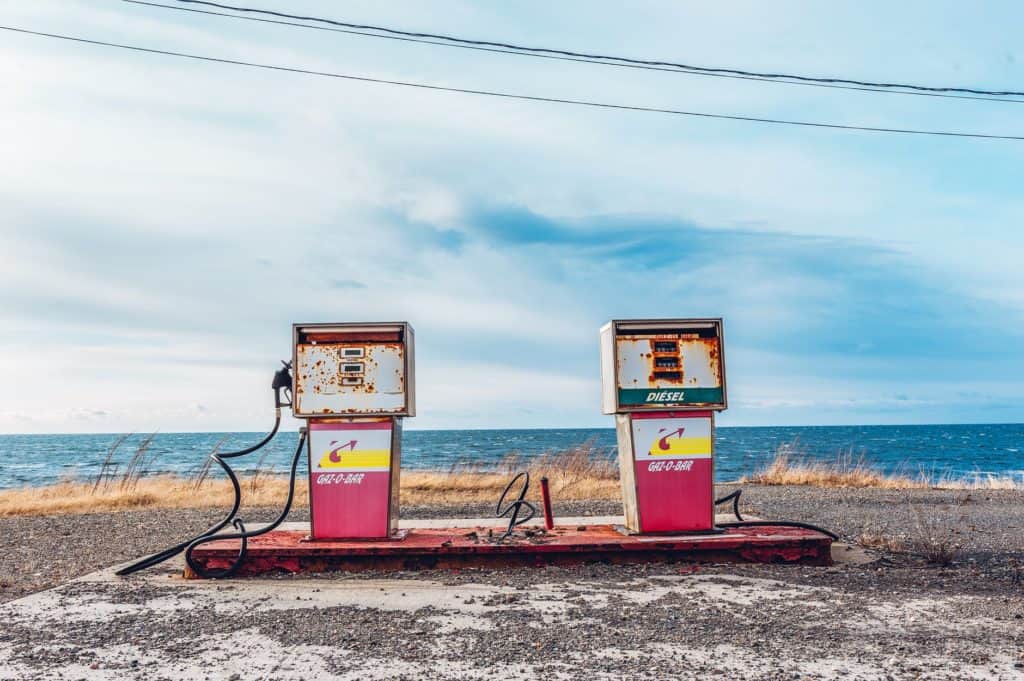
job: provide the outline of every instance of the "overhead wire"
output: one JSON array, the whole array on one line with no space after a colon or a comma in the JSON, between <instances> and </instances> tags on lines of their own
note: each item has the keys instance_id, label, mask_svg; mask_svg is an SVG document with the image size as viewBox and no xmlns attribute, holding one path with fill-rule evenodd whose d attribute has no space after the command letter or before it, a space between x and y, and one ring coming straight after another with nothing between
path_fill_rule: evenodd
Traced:
<instances>
[{"instance_id":1,"label":"overhead wire","mask_svg":"<svg viewBox=\"0 0 1024 681\"><path fill-rule=\"evenodd\" d=\"M207 6L244 13L252 13L302 21L323 23L354 30L371 31L410 38L429 39L470 46L496 48L521 53L553 55L596 61L600 63L618 62L638 66L659 67L688 72L737 76L782 82L845 85L882 89L899 89L931 93L959 93L991 97L1024 97L1024 91L1000 91L971 88L868 81L830 77L819 77L780 73L760 72L718 67L708 67L669 61L640 59L626 57L579 52L553 48L524 46L510 43L463 38L451 35L409 31L374 25L345 22L321 17L298 15L271 10L232 5L204 0L174 0L182 4ZM155 6L174 7L135 0L123 0L137 4L149 4ZM995 100L1000 101L1020 101L1016 100Z\"/></svg>"},{"instance_id":2,"label":"overhead wire","mask_svg":"<svg viewBox=\"0 0 1024 681\"><path fill-rule=\"evenodd\" d=\"M852 125L703 112L635 105L522 94L492 90L473 89L353 75L245 61L116 43L0 25L0 30L79 43L127 50L136 52L169 56L205 62L340 79L359 82L407 87L424 90L464 94L527 101L563 104L602 109L666 114L680 116L826 129L928 136L1024 141L1024 135L1014 135Z\"/></svg>"},{"instance_id":3,"label":"overhead wire","mask_svg":"<svg viewBox=\"0 0 1024 681\"><path fill-rule=\"evenodd\" d=\"M121 0L131 4L254 22L390 40L477 51L512 55L551 60L593 64L621 68L667 72L676 74L790 85L913 96L986 101L1024 104L1024 99L931 92L907 91L873 87L798 81L763 77L684 70L680 68L608 61L596 59L527 52L512 49L489 47L436 40L317 25L259 17L178 6L144 0Z\"/></svg>"}]
</instances>

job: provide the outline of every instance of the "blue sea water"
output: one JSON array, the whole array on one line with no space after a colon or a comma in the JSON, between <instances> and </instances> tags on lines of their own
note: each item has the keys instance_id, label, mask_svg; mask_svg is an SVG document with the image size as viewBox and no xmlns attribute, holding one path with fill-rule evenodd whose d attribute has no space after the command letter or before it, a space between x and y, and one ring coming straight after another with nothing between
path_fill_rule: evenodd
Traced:
<instances>
[{"instance_id":1,"label":"blue sea water","mask_svg":"<svg viewBox=\"0 0 1024 681\"><path fill-rule=\"evenodd\" d=\"M992 474L1012 476L1024 480L1024 424L991 425L833 426L801 427L724 427L716 429L716 478L720 481L733 480L752 472L773 458L779 446L792 445L796 452L810 458L834 462L838 456L851 454L884 472L923 473L934 479ZM487 464L515 451L526 460L552 450L563 449L589 441L596 445L598 455L614 456L615 434L613 429L460 430L418 431L404 430L402 468L446 470L458 464ZM0 435L0 488L46 485L71 476L80 480L95 479L117 435L54 435ZM158 433L147 450L144 465L147 474L174 473L188 476L196 471L214 446L223 439L222 451L243 447L263 437L257 433ZM294 431L279 434L266 449L233 461L236 471L287 471L298 437ZM143 436L135 434L123 443L112 458L115 476L124 471ZM212 475L220 475L215 466Z\"/></svg>"}]
</instances>

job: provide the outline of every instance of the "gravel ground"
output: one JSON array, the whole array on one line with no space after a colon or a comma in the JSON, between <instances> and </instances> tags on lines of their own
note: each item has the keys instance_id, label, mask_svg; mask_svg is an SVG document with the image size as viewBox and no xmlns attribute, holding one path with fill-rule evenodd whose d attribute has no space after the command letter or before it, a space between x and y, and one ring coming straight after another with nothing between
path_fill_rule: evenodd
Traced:
<instances>
[{"instance_id":1,"label":"gravel ground","mask_svg":"<svg viewBox=\"0 0 1024 681\"><path fill-rule=\"evenodd\" d=\"M864 540L871 547L870 560L819 568L769 565L589 565L566 568L441 571L391 574L180 583L168 569L120 582L82 580L8 606L0 633L0 679L59 678L190 679L200 667L212 678L490 679L501 673L513 678L718 678L761 679L826 678L897 679L1024 678L1024 493L858 490L746 486L741 510L766 518L801 520L831 528L848 541ZM11 599L158 549L212 523L216 512L183 510L0 520L0 598ZM491 509L478 506L403 509L403 517L485 517ZM617 503L596 502L556 505L556 516L618 513ZM245 520L270 520L273 509L244 512Z\"/></svg>"},{"instance_id":2,"label":"gravel ground","mask_svg":"<svg viewBox=\"0 0 1024 681\"><path fill-rule=\"evenodd\" d=\"M0 603L43 589L50 588L95 570L153 553L203 531L223 517L224 511L213 509L168 509L73 515L33 516L0 518ZM494 506L478 504L437 506L404 507L401 512L403 519L449 517L453 518L488 517L494 514ZM621 504L610 501L556 503L555 513L567 516L621 514ZM242 509L238 515L247 522L266 522L275 519L280 511L272 508ZM308 520L308 509L294 509L288 520Z\"/></svg>"},{"instance_id":3,"label":"gravel ground","mask_svg":"<svg viewBox=\"0 0 1024 681\"><path fill-rule=\"evenodd\" d=\"M930 545L949 544L954 553L951 570L964 579L948 580L940 577L948 571L929 570L924 573L953 588L968 590L1015 588L1024 578L1024 491L847 490L800 487L767 487L744 485L740 511L765 518L808 521L833 530L851 544L883 535L905 545L894 552L868 541L886 565L901 568L930 567L925 556ZM0 518L0 602L53 586L98 569L160 550L208 527L223 514L215 509L171 509L76 515ZM404 507L401 514L404 519L436 517L486 517L493 514L493 507L481 503L434 507ZM621 504L611 501L555 503L555 515L569 516L621 514ZM277 509L243 509L240 515L247 521L268 521L276 517ZM289 520L308 520L306 509L295 509ZM736 487L718 486L719 496Z\"/></svg>"}]
</instances>

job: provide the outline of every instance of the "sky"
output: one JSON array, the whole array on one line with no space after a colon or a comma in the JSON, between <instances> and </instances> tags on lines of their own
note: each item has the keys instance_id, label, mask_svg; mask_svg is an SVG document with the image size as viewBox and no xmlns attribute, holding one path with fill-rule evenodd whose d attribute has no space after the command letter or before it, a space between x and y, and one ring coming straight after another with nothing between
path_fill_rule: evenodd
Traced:
<instances>
[{"instance_id":1,"label":"sky","mask_svg":"<svg viewBox=\"0 0 1024 681\"><path fill-rule=\"evenodd\" d=\"M205 63L0 31L0 377L0 433L262 430L272 417L270 381L280 359L290 357L291 323L408 320L416 329L417 415L406 428L609 427L612 418L601 414L597 329L611 318L724 317L729 404L720 425L1022 422L1024 410L1024 142L848 132L503 100ZM1021 89L1024 77L1021 4L742 2L368 2L239 0L239 4L422 32L739 69L992 89ZM803 87L492 54L191 14L109 0L0 0L1 25L160 49L385 79L695 111L859 125L1024 135L1024 105Z\"/></svg>"}]
</instances>

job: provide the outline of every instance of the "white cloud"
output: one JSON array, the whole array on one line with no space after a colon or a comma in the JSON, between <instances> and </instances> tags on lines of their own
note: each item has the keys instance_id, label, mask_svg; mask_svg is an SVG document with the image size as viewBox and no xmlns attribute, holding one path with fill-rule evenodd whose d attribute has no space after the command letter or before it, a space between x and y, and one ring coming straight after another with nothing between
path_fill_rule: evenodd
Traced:
<instances>
[{"instance_id":1,"label":"white cloud","mask_svg":"<svg viewBox=\"0 0 1024 681\"><path fill-rule=\"evenodd\" d=\"M762 367L756 360L777 329L810 326L815 320L796 301L820 310L858 285L764 264L755 254L713 253L659 272L663 288L651 286L644 263L580 255L571 245L522 247L488 241L468 224L479 205L517 205L556 219L635 214L701 225L844 238L851 244L893 244L922 270L941 267L962 297L998 300L1015 316L1022 310L1018 192L1004 180L1019 167L1021 152L1007 147L789 130L449 95L210 65L11 35L0 49L0 144L6 159L0 166L0 366L18 390L0 398L0 430L110 429L262 428L270 372L289 351L289 325L298 320L409 318L419 330L422 426L567 425L606 423L596 409L595 328L609 316L727 310L742 342L730 346L739 417L802 419L800 409L836 410L871 383L857 384L860 356L823 384L801 372L798 348ZM37 2L5 4L10 24L229 57L420 81L686 108L892 124L924 120L935 126L1013 128L1013 111L828 91L554 63L273 28L112 4ZM595 14L588 5L537 3L520 7L449 3L445 12L422 4L352 3L343 9L351 20L585 48L613 44L617 52L783 70L813 65L820 73L885 74L892 65L857 38L900 47L902 77L945 79L942 53L959 62L962 81L1020 73L995 68L994 55L1017 44L1016 34L1003 26L987 33L988 54L966 38L936 52L929 40L949 36L933 24L909 39L841 8L640 5ZM339 16L336 3L303 2L302 11ZM910 391L924 406L934 388L919 376ZM1010 402L1016 394L1004 386L985 393ZM905 10L878 7L897 23Z\"/></svg>"}]
</instances>

